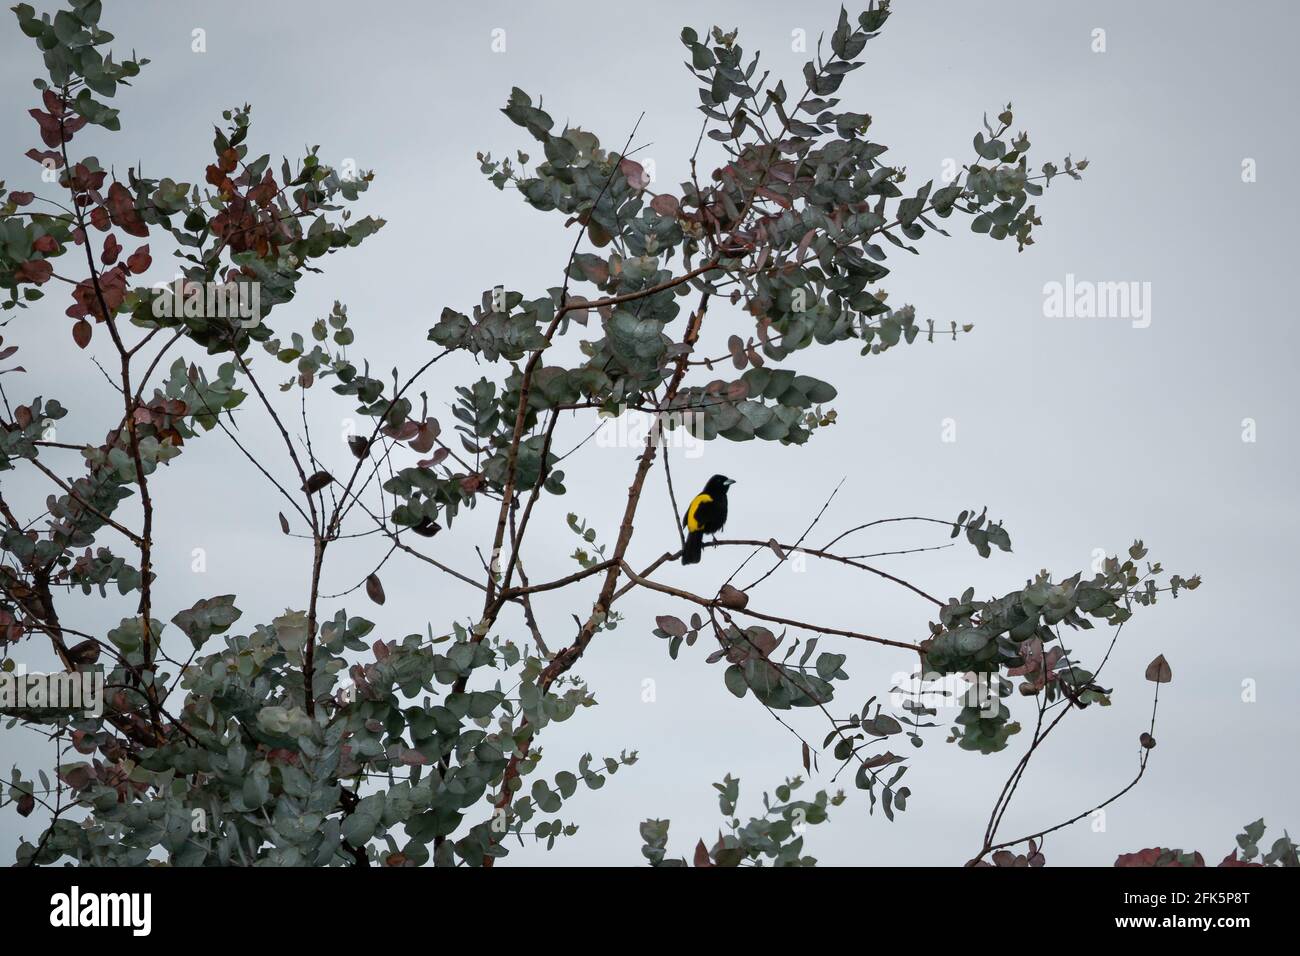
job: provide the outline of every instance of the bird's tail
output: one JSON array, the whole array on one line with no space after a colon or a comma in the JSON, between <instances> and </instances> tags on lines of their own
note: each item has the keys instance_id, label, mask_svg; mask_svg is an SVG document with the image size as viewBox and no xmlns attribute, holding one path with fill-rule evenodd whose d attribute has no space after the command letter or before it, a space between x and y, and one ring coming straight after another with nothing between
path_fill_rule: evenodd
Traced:
<instances>
[{"instance_id":1,"label":"bird's tail","mask_svg":"<svg viewBox=\"0 0 1300 956\"><path fill-rule=\"evenodd\" d=\"M682 555L682 564L686 565L698 563L701 559L703 536L703 532L697 531L688 533Z\"/></svg>"}]
</instances>

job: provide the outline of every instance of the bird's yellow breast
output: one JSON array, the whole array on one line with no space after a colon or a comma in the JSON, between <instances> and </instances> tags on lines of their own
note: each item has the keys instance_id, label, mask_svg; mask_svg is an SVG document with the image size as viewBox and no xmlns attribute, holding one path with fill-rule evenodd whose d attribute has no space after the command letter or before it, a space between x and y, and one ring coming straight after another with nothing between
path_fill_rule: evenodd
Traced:
<instances>
[{"instance_id":1,"label":"bird's yellow breast","mask_svg":"<svg viewBox=\"0 0 1300 956\"><path fill-rule=\"evenodd\" d=\"M705 503L713 501L712 496L705 494L699 494L693 499L688 508L686 523L688 531L693 532L700 530L700 526L696 516L698 507Z\"/></svg>"}]
</instances>

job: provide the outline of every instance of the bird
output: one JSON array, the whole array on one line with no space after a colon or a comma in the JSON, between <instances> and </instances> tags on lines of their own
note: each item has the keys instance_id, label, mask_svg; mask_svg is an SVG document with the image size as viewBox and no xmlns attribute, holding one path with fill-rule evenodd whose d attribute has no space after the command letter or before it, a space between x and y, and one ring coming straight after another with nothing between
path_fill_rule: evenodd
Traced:
<instances>
[{"instance_id":1,"label":"bird","mask_svg":"<svg viewBox=\"0 0 1300 956\"><path fill-rule=\"evenodd\" d=\"M692 498L684 516L683 524L688 532L682 554L682 565L698 563L701 558L703 538L705 534L716 534L723 529L728 515L727 490L735 481L723 475L715 475L709 479L701 493Z\"/></svg>"}]
</instances>

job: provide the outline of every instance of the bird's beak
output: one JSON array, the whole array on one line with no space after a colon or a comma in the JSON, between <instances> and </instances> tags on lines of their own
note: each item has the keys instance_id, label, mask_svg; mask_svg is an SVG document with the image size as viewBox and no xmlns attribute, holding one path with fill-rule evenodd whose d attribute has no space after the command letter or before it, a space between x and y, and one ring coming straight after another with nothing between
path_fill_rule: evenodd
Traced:
<instances>
[{"instance_id":1,"label":"bird's beak","mask_svg":"<svg viewBox=\"0 0 1300 956\"><path fill-rule=\"evenodd\" d=\"M727 479L726 484L726 486L730 487L731 485L735 484L735 480L733 479Z\"/></svg>"}]
</instances>

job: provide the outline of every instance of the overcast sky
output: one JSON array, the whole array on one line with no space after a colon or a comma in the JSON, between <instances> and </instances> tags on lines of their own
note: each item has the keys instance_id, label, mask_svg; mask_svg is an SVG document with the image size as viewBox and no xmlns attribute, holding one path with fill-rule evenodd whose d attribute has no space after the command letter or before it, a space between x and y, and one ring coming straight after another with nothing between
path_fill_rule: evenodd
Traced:
<instances>
[{"instance_id":1,"label":"overcast sky","mask_svg":"<svg viewBox=\"0 0 1300 956\"><path fill-rule=\"evenodd\" d=\"M1083 182L1057 180L1039 204L1044 222L1027 252L960 230L922 240L920 256L892 255L891 303L914 303L921 319L975 324L971 335L861 359L850 344L798 353L791 365L836 384L838 421L802 447L716 441L699 458L672 451L678 494L690 494L716 471L734 476L729 535L794 541L841 479L845 484L809 541L876 518L988 508L1010 531L1014 551L983 560L966 546L878 561L932 593L1002 595L1045 567L1063 578L1141 537L1167 571L1204 576L1201 590L1138 612L1106 668L1115 704L1071 717L1034 760L1002 829L1011 838L1084 811L1131 780L1151 706L1145 663L1164 652L1175 678L1161 694L1156 750L1143 783L1108 810L1103 831L1082 823L1048 839L1049 864L1110 864L1118 853L1161 844L1224 856L1242 825L1263 815L1273 836L1298 829L1295 688L1300 657L1287 601L1294 590L1297 468L1294 190L1297 8L1285 2L902 3L841 92L845 108L867 113L914 187L967 159L982 116L1012 102L1038 163L1069 154L1092 161ZM226 3L109 1L103 24L152 63L119 99L123 133L84 132L77 143L123 173L143 156L146 175L200 182L222 108L253 103L251 152L301 156L304 144L320 144L322 159L377 171L360 211L388 219L387 228L303 282L297 300L272 314L276 329L302 331L342 299L373 369L411 368L430 352L425 333L445 305L467 312L496 283L536 296L559 282L573 234L480 175L475 151L504 156L538 145L498 112L514 85L544 99L548 112L619 147L644 110L637 140L665 189L684 178L701 117L678 37L681 26L733 28L790 87L805 61L791 37L834 29L835 2L500 3ZM801 771L799 742L754 701L730 696L703 640L674 662L651 632L654 615L692 610L662 595L634 595L619 605L626 622L596 639L579 667L601 704L542 734L547 777L581 757L637 749L642 761L566 804L560 816L582 828L550 853L529 847L511 858L525 862L637 864L641 819L671 818L670 852L684 854L721 825L712 783L728 772L742 779L741 813L759 810L758 793ZM220 433L210 434L155 478L159 618L214 594L237 592L247 627L305 603L309 548L279 534L276 495ZM978 850L985 819L1028 734L994 757L965 753L933 731L911 758L909 809L890 825L844 777L850 800L808 835L808 850L827 864L958 864ZM812 565L778 570L752 597L763 611L911 641L925 637L930 605L885 581ZM100 441L114 393L89 362L68 359L68 321L53 303L22 315L4 330L30 372L4 380L11 397L55 396L72 410L60 438ZM612 543L637 451L591 443L567 462L569 494L538 512L527 558L532 579L574 571L565 513L575 511ZM389 601L377 609L357 593L342 602L391 639L475 613L475 592L414 562L393 562L382 573ZM3 146L0 174L12 189L39 186L22 154L32 143L36 50L8 17L0 36ZM1140 317L1050 318L1044 287L1073 282L1138 282L1150 311ZM841 707L887 692L907 655L853 643ZM641 567L676 542L661 470L655 470L630 558ZM481 507L428 547L440 559L473 572L495 513ZM423 383L447 431L452 387L504 370L458 358ZM350 589L383 552L375 537L333 554L323 590ZM566 643L597 587L538 604L551 644ZM348 406L317 388L312 434L341 463ZM731 548L661 578L709 594L743 556ZM850 554L946 543L946 533L904 524L899 531L860 533ZM86 602L63 617L101 633L132 610L125 602ZM30 732L0 734L0 767L39 765ZM704 346L719 355L728 334L752 330L738 310L715 309ZM273 462L283 457L275 434L244 414L244 438ZM1111 632L1104 627L1067 638L1083 663L1098 661ZM49 490L7 472L4 493L34 507ZM3 852L40 822L0 815ZM593 426L583 418L563 425L556 447L573 448ZM820 742L825 718L801 711L788 721ZM173 267L156 250L151 282L170 278ZM205 30L206 52L193 52L193 30ZM206 571L191 571L194 549L204 549ZM502 633L527 637L514 618Z\"/></svg>"}]
</instances>

